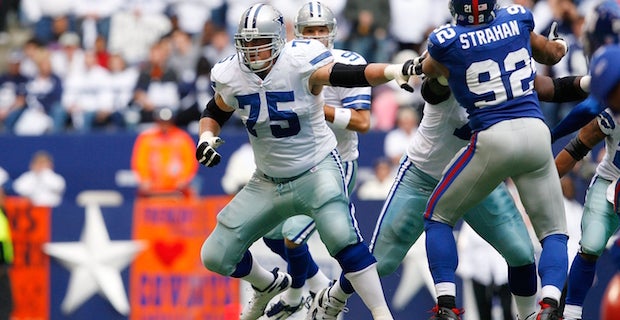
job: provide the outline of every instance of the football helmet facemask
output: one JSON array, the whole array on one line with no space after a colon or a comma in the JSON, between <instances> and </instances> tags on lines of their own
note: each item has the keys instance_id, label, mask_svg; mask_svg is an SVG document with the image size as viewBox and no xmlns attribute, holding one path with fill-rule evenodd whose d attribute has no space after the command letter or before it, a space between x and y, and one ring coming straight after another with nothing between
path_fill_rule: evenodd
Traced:
<instances>
[{"instance_id":1,"label":"football helmet facemask","mask_svg":"<svg viewBox=\"0 0 620 320\"><path fill-rule=\"evenodd\" d=\"M326 6L317 1L310 1L302 6L299 10L294 22L294 30L296 38L313 39L321 41L325 46L331 49L335 40L337 29L337 24L336 19L332 11ZM304 28L313 26L325 26L329 31L327 35L317 36L310 36L312 35L304 36L303 34Z\"/></svg>"},{"instance_id":2,"label":"football helmet facemask","mask_svg":"<svg viewBox=\"0 0 620 320\"><path fill-rule=\"evenodd\" d=\"M496 0L480 0L476 1L468 0L451 0L449 4L449 9L457 25L474 25L490 23L495 17L495 11L498 7ZM477 8L474 7L473 3L477 3Z\"/></svg>"},{"instance_id":3,"label":"football helmet facemask","mask_svg":"<svg viewBox=\"0 0 620 320\"><path fill-rule=\"evenodd\" d=\"M286 42L286 37L284 21L282 14L276 9L269 5L260 3L252 6L243 13L236 32L234 36L235 43L235 47L238 53L239 62L247 66L252 72L256 73L264 71L271 67L280 53ZM257 59L258 52L270 51L270 58L262 59ZM265 39L270 40L266 43L261 45L250 45L251 41Z\"/></svg>"}]
</instances>

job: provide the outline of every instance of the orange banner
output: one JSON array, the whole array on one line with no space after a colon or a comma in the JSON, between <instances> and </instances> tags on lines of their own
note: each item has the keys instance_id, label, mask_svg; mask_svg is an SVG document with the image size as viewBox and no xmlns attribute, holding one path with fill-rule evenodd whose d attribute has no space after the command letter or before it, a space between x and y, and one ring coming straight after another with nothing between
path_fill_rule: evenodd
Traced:
<instances>
[{"instance_id":1,"label":"orange banner","mask_svg":"<svg viewBox=\"0 0 620 320\"><path fill-rule=\"evenodd\" d=\"M43 244L50 241L51 231L51 208L33 207L26 198L8 197L5 204L6 213L11 225L11 229L14 248L14 261L13 266L10 270L10 277L14 302L14 309L11 319L15 320L22 319L49 319L50 299L50 288L49 273L50 259L42 250Z\"/></svg>"},{"instance_id":2,"label":"orange banner","mask_svg":"<svg viewBox=\"0 0 620 320\"><path fill-rule=\"evenodd\" d=\"M193 319L230 320L239 318L239 280L221 276L210 272L203 267L200 258L200 250L203 242L215 226L217 213L230 201L230 196L220 196L201 199L185 200L159 199L136 199L133 218L133 239L147 242L148 248L136 258L131 267L130 276L130 298L131 310L130 319L138 320Z\"/></svg>"}]
</instances>

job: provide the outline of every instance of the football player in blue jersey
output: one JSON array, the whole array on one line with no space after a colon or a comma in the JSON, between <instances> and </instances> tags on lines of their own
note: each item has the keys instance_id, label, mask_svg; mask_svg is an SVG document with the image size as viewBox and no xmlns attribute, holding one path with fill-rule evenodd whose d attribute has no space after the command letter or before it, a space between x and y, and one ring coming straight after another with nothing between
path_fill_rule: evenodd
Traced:
<instances>
[{"instance_id":1,"label":"football player in blue jersey","mask_svg":"<svg viewBox=\"0 0 620 320\"><path fill-rule=\"evenodd\" d=\"M583 305L587 294L594 281L598 257L602 254L611 236L617 231L620 224L619 207L620 187L617 182L620 177L620 167L618 146L620 141L620 65L617 60L620 55L620 45L607 45L598 49L592 58L591 65L591 95L598 103L607 107L604 111L582 128L577 134L556 157L556 164L560 177L568 172L596 145L604 140L606 151L605 156L599 164L587 190L581 224L581 233L580 248L573 261L569 272L564 317L571 320L582 319Z\"/></svg>"},{"instance_id":2,"label":"football player in blue jersey","mask_svg":"<svg viewBox=\"0 0 620 320\"><path fill-rule=\"evenodd\" d=\"M498 9L495 0L450 0L450 8L455 23L436 28L429 36L428 53L421 66L422 71L429 77L445 77L455 98L467 111L472 132L470 143L455 156L429 198L425 212L426 247L429 265L435 284L437 298L434 319L459 319L460 310L456 308L456 293L455 272L458 262L453 227L462 215L483 199L507 178L513 178L522 202L531 220L537 220L536 232L543 248L538 268L542 287L540 307L536 320L561 319L558 306L567 271L567 231L560 182L554 164L549 130L544 121L533 84L536 73L533 60L548 64L557 63L566 53L566 43L561 39L548 39L533 32L534 22L530 10L518 5ZM511 292L525 299L534 299L537 279L535 265L528 265L529 272L509 272Z\"/></svg>"},{"instance_id":3,"label":"football player in blue jersey","mask_svg":"<svg viewBox=\"0 0 620 320\"><path fill-rule=\"evenodd\" d=\"M301 310L306 299L302 298L303 288L307 278L311 297L328 285L330 281L319 269L308 249L307 240L315 231L314 219L304 215L292 217L262 238L270 249L282 257L288 264L288 272L292 278L291 286L280 298L278 302L268 307L265 313L266 319L284 319ZM371 87L349 88L330 87L326 86L322 93L325 100L324 112L330 128L334 133L338 142L337 150L341 158L346 188L349 194L353 191L357 175L358 141L357 132L367 132L370 127ZM300 8L294 21L295 35L297 39L315 39L320 41L331 51L335 62L349 64L362 65L367 63L363 57L355 52L332 48L337 30L337 21L331 10L319 1L310 1ZM353 203L350 208L354 209Z\"/></svg>"},{"instance_id":4,"label":"football player in blue jersey","mask_svg":"<svg viewBox=\"0 0 620 320\"><path fill-rule=\"evenodd\" d=\"M455 100L448 87L441 85L435 78L426 78L422 86L422 94L425 100L424 114L419 127L404 156L390 192L380 213L370 245L371 251L377 260L377 269L380 276L392 274L402 262L406 254L422 233L424 228L423 213L432 190L437 185L444 169L456 153L468 143L470 132L466 111ZM512 273L535 272L533 247L522 218L504 184L502 182L489 196L465 214L463 218L504 256ZM542 76L536 76L535 87L541 100L555 102L568 102L566 96L578 100L584 99L584 95L576 96L572 92L578 89L580 77L576 79L553 79ZM347 279L342 277L329 288L321 292L320 296L329 295L334 301L340 301L342 307L354 290ZM519 319L526 319L537 312L535 301L536 283L532 283L531 296L521 298L518 291L513 293L516 299ZM341 310L330 309L330 315L337 315ZM510 281L518 281L520 277L512 277ZM518 289L518 285L513 284L511 288ZM534 220L532 224L536 225L538 221ZM537 229L544 229L544 225Z\"/></svg>"},{"instance_id":5,"label":"football player in blue jersey","mask_svg":"<svg viewBox=\"0 0 620 320\"><path fill-rule=\"evenodd\" d=\"M196 152L197 161L210 168L220 162L221 156L215 149L223 142L219 135L221 128L235 111L239 115L247 130L257 167L251 179L218 214L215 228L205 241L201 250L201 260L206 268L219 274L244 279L252 284L254 294L240 315L240 320L256 319L262 316L268 303L274 296L290 287L291 276L277 270L270 272L256 261L248 249L250 245L291 216L304 214L313 218L320 236L332 256L336 259L375 319L393 319L386 302L376 269L376 261L362 241L350 204L341 160L336 149L337 140L325 121L325 101L321 93L323 86L358 87L377 85L393 80L406 88L409 73L403 64L378 64L348 65L334 62L333 55L321 42L313 39L296 39L286 43L284 21L281 13L270 5L258 3L247 9L242 15L235 37L236 54L226 58L214 65L211 75L215 96L208 103L199 123L200 135ZM322 305L331 303L321 299Z\"/></svg>"}]
</instances>

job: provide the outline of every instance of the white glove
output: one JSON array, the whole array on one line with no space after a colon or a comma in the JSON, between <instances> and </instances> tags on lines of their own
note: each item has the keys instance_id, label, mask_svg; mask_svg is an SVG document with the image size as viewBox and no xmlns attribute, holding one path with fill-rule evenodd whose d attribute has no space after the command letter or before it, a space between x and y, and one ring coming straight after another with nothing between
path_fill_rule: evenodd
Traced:
<instances>
[{"instance_id":1,"label":"white glove","mask_svg":"<svg viewBox=\"0 0 620 320\"><path fill-rule=\"evenodd\" d=\"M400 87L412 93L414 90L408 83L410 75L405 73L407 69L406 68L407 63L409 63L410 59L404 64L391 64L387 66L384 70L384 75L387 79L391 80L395 80Z\"/></svg>"},{"instance_id":2,"label":"white glove","mask_svg":"<svg viewBox=\"0 0 620 320\"><path fill-rule=\"evenodd\" d=\"M220 163L221 155L214 150L225 142L219 137L215 137L213 133L209 131L201 133L197 146L196 153L196 158L198 162L205 166L212 167Z\"/></svg>"},{"instance_id":3,"label":"white glove","mask_svg":"<svg viewBox=\"0 0 620 320\"><path fill-rule=\"evenodd\" d=\"M563 46L565 55L568 51L568 46L566 42L563 38L559 36L557 29L558 28L558 24L555 20L550 27L550 31L548 35L548 38L550 41L554 41L559 43Z\"/></svg>"}]
</instances>

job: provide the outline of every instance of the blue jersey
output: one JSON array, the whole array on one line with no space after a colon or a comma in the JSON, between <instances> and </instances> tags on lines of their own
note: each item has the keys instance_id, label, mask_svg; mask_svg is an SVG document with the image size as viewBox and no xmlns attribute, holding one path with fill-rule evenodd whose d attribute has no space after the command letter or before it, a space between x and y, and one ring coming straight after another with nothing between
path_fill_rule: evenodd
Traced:
<instances>
[{"instance_id":1,"label":"blue jersey","mask_svg":"<svg viewBox=\"0 0 620 320\"><path fill-rule=\"evenodd\" d=\"M449 85L457 100L467 110L473 132L483 130L500 121L525 117L543 118L533 84L536 73L530 42L530 34L534 27L533 17L530 11L518 4L509 7L496 10L496 18L489 24L471 26L445 25L436 29L429 37L428 53L436 60L448 68L450 72Z\"/></svg>"}]
</instances>

